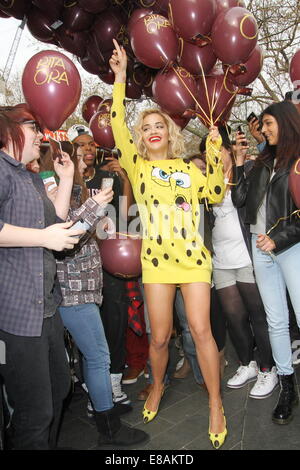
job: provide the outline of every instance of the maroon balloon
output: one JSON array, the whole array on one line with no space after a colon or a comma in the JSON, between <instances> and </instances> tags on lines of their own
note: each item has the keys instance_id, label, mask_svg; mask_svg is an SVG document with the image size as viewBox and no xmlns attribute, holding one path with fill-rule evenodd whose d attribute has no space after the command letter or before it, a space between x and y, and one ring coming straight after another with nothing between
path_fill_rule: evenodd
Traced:
<instances>
[{"instance_id":1,"label":"maroon balloon","mask_svg":"<svg viewBox=\"0 0 300 470\"><path fill-rule=\"evenodd\" d=\"M227 10L230 8L238 6L245 8L246 8L245 2L242 0L215 0L217 9L217 15L225 10Z\"/></svg>"},{"instance_id":2,"label":"maroon balloon","mask_svg":"<svg viewBox=\"0 0 300 470\"><path fill-rule=\"evenodd\" d=\"M29 11L32 5L30 1L24 0L0 0L0 9L5 13L18 19L23 19L24 15Z\"/></svg>"},{"instance_id":3,"label":"maroon balloon","mask_svg":"<svg viewBox=\"0 0 300 470\"><path fill-rule=\"evenodd\" d=\"M176 58L178 50L178 39L169 21L164 16L154 14L152 15L146 15L133 24L130 37L132 48L137 59L144 64L151 68L158 69L170 62L173 62Z\"/></svg>"},{"instance_id":4,"label":"maroon balloon","mask_svg":"<svg viewBox=\"0 0 300 470\"><path fill-rule=\"evenodd\" d=\"M84 30L88 30L91 26L94 20L94 15L84 10L77 5L73 2L67 7L65 2L65 7L63 13L63 21L65 28L73 32L79 32Z\"/></svg>"},{"instance_id":5,"label":"maroon balloon","mask_svg":"<svg viewBox=\"0 0 300 470\"><path fill-rule=\"evenodd\" d=\"M81 58L79 58L79 62L84 69L89 73L96 75L98 75L100 72L100 68L96 61L87 54L85 57Z\"/></svg>"},{"instance_id":6,"label":"maroon balloon","mask_svg":"<svg viewBox=\"0 0 300 470\"><path fill-rule=\"evenodd\" d=\"M162 71L157 74L154 80L152 88L154 97L157 103L170 114L182 114L187 108L195 108L195 101L193 97L195 97L197 92L196 81L186 69L179 67L169 68L167 72Z\"/></svg>"},{"instance_id":7,"label":"maroon balloon","mask_svg":"<svg viewBox=\"0 0 300 470\"><path fill-rule=\"evenodd\" d=\"M93 35L98 46L102 53L103 52L113 49L113 39L115 38L121 43L123 43L125 32L125 27L119 17L115 13L114 9L110 9L103 12L96 20L93 26Z\"/></svg>"},{"instance_id":8,"label":"maroon balloon","mask_svg":"<svg viewBox=\"0 0 300 470\"><path fill-rule=\"evenodd\" d=\"M102 81L107 84L112 86L115 80L115 76L114 73L109 66L107 66L105 71L100 72L98 75L101 80Z\"/></svg>"},{"instance_id":9,"label":"maroon balloon","mask_svg":"<svg viewBox=\"0 0 300 470\"><path fill-rule=\"evenodd\" d=\"M22 83L23 93L27 102L34 113L42 119L48 129L53 131L57 130L74 111L78 103L81 92L81 83L80 76L76 67L70 59L58 51L41 51L33 56L25 66L22 77Z\"/></svg>"},{"instance_id":10,"label":"maroon balloon","mask_svg":"<svg viewBox=\"0 0 300 470\"><path fill-rule=\"evenodd\" d=\"M132 76L127 76L126 85L126 89L125 93L127 98L132 99L140 99L142 94L142 86L137 84Z\"/></svg>"},{"instance_id":11,"label":"maroon balloon","mask_svg":"<svg viewBox=\"0 0 300 470\"><path fill-rule=\"evenodd\" d=\"M152 13L152 9L148 8L140 8L133 10L133 11L131 15L127 24L127 30L129 34L130 36L131 34L131 30L133 25L140 19Z\"/></svg>"},{"instance_id":12,"label":"maroon balloon","mask_svg":"<svg viewBox=\"0 0 300 470\"><path fill-rule=\"evenodd\" d=\"M56 38L59 42L60 46L70 53L75 55L78 57L84 57L86 53L87 49L87 45L89 37L88 33L86 31L78 32L70 32L62 26L58 28L55 34Z\"/></svg>"},{"instance_id":13,"label":"maroon balloon","mask_svg":"<svg viewBox=\"0 0 300 470\"><path fill-rule=\"evenodd\" d=\"M98 111L98 107L101 102L103 102L103 98L97 95L92 95L86 99L85 100L82 105L82 115L86 122L89 123L93 115Z\"/></svg>"},{"instance_id":14,"label":"maroon balloon","mask_svg":"<svg viewBox=\"0 0 300 470\"><path fill-rule=\"evenodd\" d=\"M103 112L98 112L93 115L90 122L89 126L92 132L95 141L100 147L109 148L111 149L115 147L115 143L112 130L110 118L110 114Z\"/></svg>"},{"instance_id":15,"label":"maroon balloon","mask_svg":"<svg viewBox=\"0 0 300 470\"><path fill-rule=\"evenodd\" d=\"M255 80L258 76L262 68L263 64L263 52L259 45L256 45L248 60L243 64L245 67L245 72L236 75L231 72L231 68L229 68L230 71L227 76L236 86L242 87L247 86Z\"/></svg>"},{"instance_id":16,"label":"maroon balloon","mask_svg":"<svg viewBox=\"0 0 300 470\"><path fill-rule=\"evenodd\" d=\"M288 185L289 183L289 190L293 200L297 208L300 209L300 160L298 159L293 165L290 171Z\"/></svg>"},{"instance_id":17,"label":"maroon balloon","mask_svg":"<svg viewBox=\"0 0 300 470\"><path fill-rule=\"evenodd\" d=\"M289 72L290 77L292 84L293 82L294 89L296 89L300 88L300 49L298 49L292 58L290 63ZM299 82L297 83L294 82Z\"/></svg>"},{"instance_id":18,"label":"maroon balloon","mask_svg":"<svg viewBox=\"0 0 300 470\"><path fill-rule=\"evenodd\" d=\"M216 15L216 9L215 0L170 0L169 18L179 36L187 40L195 39L198 36L205 36L210 34Z\"/></svg>"},{"instance_id":19,"label":"maroon balloon","mask_svg":"<svg viewBox=\"0 0 300 470\"><path fill-rule=\"evenodd\" d=\"M101 113L108 113L108 115L111 111L111 109L113 101L112 99L105 99L103 100L102 100L98 107L97 111Z\"/></svg>"},{"instance_id":20,"label":"maroon balloon","mask_svg":"<svg viewBox=\"0 0 300 470\"><path fill-rule=\"evenodd\" d=\"M54 39L54 33L51 27L52 21L48 18L37 8L32 8L28 16L27 26L31 34L37 39L41 41L50 41Z\"/></svg>"},{"instance_id":21,"label":"maroon balloon","mask_svg":"<svg viewBox=\"0 0 300 470\"><path fill-rule=\"evenodd\" d=\"M212 75L204 77L200 77L197 83L198 90L197 97L198 102L201 107L201 109L197 104L196 109L198 116L205 126L209 127L212 123L216 125L224 124L228 119L235 100L235 94L236 88L230 81L226 79L224 73L220 70L216 70Z\"/></svg>"},{"instance_id":22,"label":"maroon balloon","mask_svg":"<svg viewBox=\"0 0 300 470\"><path fill-rule=\"evenodd\" d=\"M170 116L175 123L183 130L189 122L190 121L190 117L186 117L178 115L170 115Z\"/></svg>"},{"instance_id":23,"label":"maroon balloon","mask_svg":"<svg viewBox=\"0 0 300 470\"><path fill-rule=\"evenodd\" d=\"M40 9L47 17L48 18L54 21L60 18L63 9L64 1L65 0L32 0L32 3Z\"/></svg>"},{"instance_id":24,"label":"maroon balloon","mask_svg":"<svg viewBox=\"0 0 300 470\"><path fill-rule=\"evenodd\" d=\"M139 277L142 269L141 262L141 252L142 240L134 235L126 234L128 235L122 234L120 238L101 240L99 244L103 268L110 273L117 277L126 278Z\"/></svg>"},{"instance_id":25,"label":"maroon balloon","mask_svg":"<svg viewBox=\"0 0 300 470\"><path fill-rule=\"evenodd\" d=\"M97 14L105 10L109 5L109 0L78 0L78 4L85 10L91 13L96 14Z\"/></svg>"},{"instance_id":26,"label":"maroon balloon","mask_svg":"<svg viewBox=\"0 0 300 470\"><path fill-rule=\"evenodd\" d=\"M181 49L178 60L179 65L187 69L191 74L196 75L208 74L214 66L217 60L217 58L213 51L211 44L201 47L198 46L182 40Z\"/></svg>"},{"instance_id":27,"label":"maroon balloon","mask_svg":"<svg viewBox=\"0 0 300 470\"><path fill-rule=\"evenodd\" d=\"M168 15L169 4L169 0L156 0L155 4L153 6L153 10L156 12L166 16Z\"/></svg>"},{"instance_id":28,"label":"maroon balloon","mask_svg":"<svg viewBox=\"0 0 300 470\"><path fill-rule=\"evenodd\" d=\"M245 63L256 46L258 35L258 29L256 21L254 17L247 9L240 7L234 7L220 13L214 23L212 31L212 41L213 49L218 58L225 64L234 65L234 64Z\"/></svg>"}]
</instances>

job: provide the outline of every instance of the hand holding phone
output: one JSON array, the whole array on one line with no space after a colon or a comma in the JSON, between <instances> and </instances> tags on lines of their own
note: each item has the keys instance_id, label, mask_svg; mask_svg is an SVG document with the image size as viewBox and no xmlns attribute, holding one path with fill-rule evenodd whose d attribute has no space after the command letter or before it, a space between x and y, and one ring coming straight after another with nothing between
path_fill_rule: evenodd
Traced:
<instances>
[{"instance_id":1,"label":"hand holding phone","mask_svg":"<svg viewBox=\"0 0 300 470\"><path fill-rule=\"evenodd\" d=\"M256 120L258 120L258 118L254 112L252 112L247 116L246 120L247 118L247 122L249 122L255 119Z\"/></svg>"},{"instance_id":2,"label":"hand holding phone","mask_svg":"<svg viewBox=\"0 0 300 470\"><path fill-rule=\"evenodd\" d=\"M49 136L50 151L51 151L53 161L54 160L59 159L59 163L62 164L62 149L60 141L58 141Z\"/></svg>"},{"instance_id":3,"label":"hand holding phone","mask_svg":"<svg viewBox=\"0 0 300 470\"><path fill-rule=\"evenodd\" d=\"M239 135L243 135L245 138L245 132L243 130L241 125L240 124L237 128L237 131ZM245 139L240 141L240 144L245 147L249 146L248 145L246 138Z\"/></svg>"},{"instance_id":4,"label":"hand holding phone","mask_svg":"<svg viewBox=\"0 0 300 470\"><path fill-rule=\"evenodd\" d=\"M114 181L112 177L107 177L109 178L103 178L101 182L101 190L108 188L110 188L114 185L113 184Z\"/></svg>"}]
</instances>

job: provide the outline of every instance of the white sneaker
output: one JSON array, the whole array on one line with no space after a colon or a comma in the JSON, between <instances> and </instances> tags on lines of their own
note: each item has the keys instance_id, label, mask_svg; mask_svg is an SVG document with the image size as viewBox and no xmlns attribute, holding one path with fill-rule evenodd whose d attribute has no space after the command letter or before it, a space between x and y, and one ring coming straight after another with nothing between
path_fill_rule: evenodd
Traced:
<instances>
[{"instance_id":1,"label":"white sneaker","mask_svg":"<svg viewBox=\"0 0 300 470\"><path fill-rule=\"evenodd\" d=\"M270 372L263 372L259 371L258 374L257 380L254 386L250 392L249 397L256 399L263 399L268 397L272 395L273 391L277 388L278 384L278 380L277 373L275 365Z\"/></svg>"},{"instance_id":2,"label":"white sneaker","mask_svg":"<svg viewBox=\"0 0 300 470\"><path fill-rule=\"evenodd\" d=\"M237 371L235 375L230 379L229 379L227 383L227 387L231 388L236 389L242 388L244 386L248 383L255 380L258 374L258 370L257 366L256 361L251 361L248 366L240 366Z\"/></svg>"},{"instance_id":3,"label":"white sneaker","mask_svg":"<svg viewBox=\"0 0 300 470\"><path fill-rule=\"evenodd\" d=\"M127 395L122 390L121 385L122 373L118 374L110 374L112 387L113 397L113 402L115 403L131 405L131 402Z\"/></svg>"}]
</instances>

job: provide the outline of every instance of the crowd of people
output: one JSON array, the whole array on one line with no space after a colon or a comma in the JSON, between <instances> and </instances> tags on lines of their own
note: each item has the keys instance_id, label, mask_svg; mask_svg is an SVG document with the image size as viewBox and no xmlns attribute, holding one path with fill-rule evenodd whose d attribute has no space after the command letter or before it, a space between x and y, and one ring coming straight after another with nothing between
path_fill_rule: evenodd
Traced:
<instances>
[{"instance_id":1,"label":"crowd of people","mask_svg":"<svg viewBox=\"0 0 300 470\"><path fill-rule=\"evenodd\" d=\"M280 425L289 423L298 400L295 384L290 329L291 317L300 328L300 295L298 290L300 243L300 213L289 191L289 174L300 153L300 118L297 108L288 100L270 105L249 123L249 129L260 147L256 159L248 159L249 147L245 134L236 131L233 144L227 127L212 126L200 144L201 155L187 158L182 133L167 114L156 108L143 111L137 119L134 138L126 124L125 91L127 57L124 48L114 41L115 49L109 63L115 75L111 120L117 153L98 152L91 131L83 124L73 125L67 132L68 142L62 143L61 158L52 159L51 151L41 155L42 128L39 120L26 105L0 107L0 341L5 344L6 358L0 365L0 383L9 417L7 428L11 449L56 449L64 402L70 391L71 375L63 332L68 331L78 351L82 385L87 393L87 411L95 421L99 437L99 445L130 446L145 443L150 436L144 431L124 424L119 417L132 410L132 404L122 385L135 383L143 373L150 381L137 397L144 402L141 419L145 425L157 417L161 400L170 384L168 345L176 323L184 357L173 377L182 380L192 368L196 382L204 387L209 397L208 437L216 450L223 445L227 437L226 414L220 392L224 372L227 330L239 362L236 372L226 383L227 388L238 389L253 381L249 396L253 399L266 399L280 386L278 399L272 415L273 422ZM142 278L130 280L114 276L103 269L96 233L112 236L119 231L134 201L138 207L142 233ZM55 173L56 184L42 182L40 171ZM112 179L112 187L101 187L104 178Z\"/></svg>"}]
</instances>

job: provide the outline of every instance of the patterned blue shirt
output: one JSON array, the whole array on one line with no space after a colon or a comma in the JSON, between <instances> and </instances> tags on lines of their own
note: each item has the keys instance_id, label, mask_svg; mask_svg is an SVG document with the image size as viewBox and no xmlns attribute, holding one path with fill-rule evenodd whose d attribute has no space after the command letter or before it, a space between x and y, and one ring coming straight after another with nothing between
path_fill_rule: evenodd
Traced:
<instances>
[{"instance_id":1,"label":"patterned blue shirt","mask_svg":"<svg viewBox=\"0 0 300 470\"><path fill-rule=\"evenodd\" d=\"M44 283L43 248L35 247L0 247L0 329L9 333L22 336L40 336L43 324L44 306ZM43 183L39 175L28 172L23 164L0 150L0 231L5 223L22 227L41 229L45 227L44 202L46 195ZM60 297L59 286L53 291L58 304ZM62 220L57 218L57 222Z\"/></svg>"}]
</instances>

